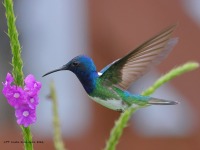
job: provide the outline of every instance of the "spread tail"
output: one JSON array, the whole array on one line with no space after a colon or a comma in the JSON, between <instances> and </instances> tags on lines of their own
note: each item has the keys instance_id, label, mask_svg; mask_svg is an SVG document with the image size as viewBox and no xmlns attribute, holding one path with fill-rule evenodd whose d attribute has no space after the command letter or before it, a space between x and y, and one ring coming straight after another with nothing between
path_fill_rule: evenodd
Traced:
<instances>
[{"instance_id":1,"label":"spread tail","mask_svg":"<svg viewBox=\"0 0 200 150\"><path fill-rule=\"evenodd\" d=\"M151 99L147 102L152 105L175 105L179 103L180 102L174 101L166 100L154 98Z\"/></svg>"}]
</instances>

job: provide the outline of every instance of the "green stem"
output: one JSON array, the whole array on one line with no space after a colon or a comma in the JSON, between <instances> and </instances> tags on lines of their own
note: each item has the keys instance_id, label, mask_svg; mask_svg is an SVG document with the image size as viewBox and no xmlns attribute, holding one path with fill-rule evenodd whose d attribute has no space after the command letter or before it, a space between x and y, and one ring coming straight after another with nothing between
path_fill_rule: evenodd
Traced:
<instances>
[{"instance_id":1,"label":"green stem","mask_svg":"<svg viewBox=\"0 0 200 150\"><path fill-rule=\"evenodd\" d=\"M199 67L199 63L195 62L188 62L184 64L183 65L173 69L166 74L161 77L150 87L142 93L142 95L147 96L155 92L155 90L159 88L162 85L176 77L181 75L187 72L197 69Z\"/></svg>"},{"instance_id":2,"label":"green stem","mask_svg":"<svg viewBox=\"0 0 200 150\"><path fill-rule=\"evenodd\" d=\"M30 127L24 128L26 127L20 126L22 130L24 141L25 150L33 150L33 146L32 141L33 143L32 138L31 131Z\"/></svg>"},{"instance_id":3,"label":"green stem","mask_svg":"<svg viewBox=\"0 0 200 150\"><path fill-rule=\"evenodd\" d=\"M117 144L123 132L123 130L127 125L128 120L130 119L132 115L137 109L131 108L127 109L124 113L121 114L119 118L115 123L115 125L111 131L110 136L110 137L107 142L106 145L105 150L115 150Z\"/></svg>"},{"instance_id":4,"label":"green stem","mask_svg":"<svg viewBox=\"0 0 200 150\"><path fill-rule=\"evenodd\" d=\"M130 108L125 111L125 112L121 114L119 118L115 123L115 125L111 131L110 136L106 144L105 150L115 150L116 148L116 146L123 132L123 130L127 125L128 120L130 119L133 114L137 109L131 108ZM155 92L155 90L159 88L160 86L178 76L187 72L197 69L199 66L199 64L195 62L188 62L181 66L171 70L171 71L166 74L158 79L154 84L141 94L147 96Z\"/></svg>"},{"instance_id":5,"label":"green stem","mask_svg":"<svg viewBox=\"0 0 200 150\"><path fill-rule=\"evenodd\" d=\"M15 80L15 84L19 86L23 86L24 84L24 80L23 82L24 77L22 69L23 69L23 62L21 56L21 48L20 43L18 39L18 33L15 22L16 22L16 18L14 14L13 3L13 1L11 0L4 0L4 4L6 11L7 24L8 28L8 33L7 33L10 39L10 44L12 52L13 57L12 58L12 63L13 69L12 73Z\"/></svg>"},{"instance_id":6,"label":"green stem","mask_svg":"<svg viewBox=\"0 0 200 150\"><path fill-rule=\"evenodd\" d=\"M20 43L18 39L18 32L16 26L16 18L14 12L13 5L13 1L11 0L4 0L4 5L6 12L7 23L8 29L8 33L7 33L10 39L10 44L12 52L12 64L13 68L12 73L16 85L19 86L23 87L24 83L24 75L22 70L23 68L23 62L21 56L21 48ZM31 134L30 127L24 128L26 127L21 126L22 131L24 139L24 146L25 150L33 150L32 138Z\"/></svg>"},{"instance_id":7,"label":"green stem","mask_svg":"<svg viewBox=\"0 0 200 150\"><path fill-rule=\"evenodd\" d=\"M51 82L50 87L50 97L52 101L53 105L52 103L53 115L53 119L54 135L54 145L56 150L65 150L64 144L62 140L60 125L58 110L57 98L54 84L55 83Z\"/></svg>"}]
</instances>

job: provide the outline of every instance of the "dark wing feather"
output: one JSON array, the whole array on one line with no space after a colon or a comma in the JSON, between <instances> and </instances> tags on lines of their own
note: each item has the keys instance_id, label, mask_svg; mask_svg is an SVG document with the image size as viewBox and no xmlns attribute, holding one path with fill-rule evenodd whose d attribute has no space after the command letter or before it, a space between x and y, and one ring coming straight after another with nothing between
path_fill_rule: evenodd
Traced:
<instances>
[{"instance_id":1,"label":"dark wing feather","mask_svg":"<svg viewBox=\"0 0 200 150\"><path fill-rule=\"evenodd\" d=\"M113 62L109 64L100 71L100 73L102 73L103 74L109 67L110 69L110 65L111 66L116 62L120 59L118 59Z\"/></svg>"},{"instance_id":2,"label":"dark wing feather","mask_svg":"<svg viewBox=\"0 0 200 150\"><path fill-rule=\"evenodd\" d=\"M174 25L169 27L144 43L132 51L122 58L117 60L114 62L105 67L101 72L103 73L100 77L101 81L108 86L113 85L113 84L122 88L123 89L127 89L130 85L131 83L137 79L147 71L150 66L151 66L158 63L166 57L175 45L179 39L175 38L171 38L171 36L176 26L177 25Z\"/></svg>"}]
</instances>

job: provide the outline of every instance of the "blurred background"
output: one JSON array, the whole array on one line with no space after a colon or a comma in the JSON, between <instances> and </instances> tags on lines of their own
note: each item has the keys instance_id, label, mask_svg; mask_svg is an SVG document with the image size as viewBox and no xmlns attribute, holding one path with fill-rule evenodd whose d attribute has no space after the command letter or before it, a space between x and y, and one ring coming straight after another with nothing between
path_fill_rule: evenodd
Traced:
<instances>
[{"instance_id":1,"label":"blurred background","mask_svg":"<svg viewBox=\"0 0 200 150\"><path fill-rule=\"evenodd\" d=\"M61 121L62 133L66 147L77 150L81 149L94 150L103 148L116 119L119 117L120 113L105 108L94 102L89 99L75 75L69 72L60 72L48 76L44 78L40 77L45 73L61 66L77 55L82 54L86 54L92 57L99 70L114 60L123 56L129 51L159 32L168 26L178 22L178 27L175 32L174 36L179 38L179 42L167 59L136 82L129 90L134 93L140 93L152 84L158 78L169 70L187 61L200 61L200 0L179 0L175 1L153 0L148 1L144 0L130 0L118 1L112 0L108 1L104 0L99 1L95 0L59 0L55 1L51 0L38 0L30 1L22 0L20 1L15 1L15 13L17 17L17 26L20 34L19 38L22 46L22 54L24 62L24 71L26 76L31 73L36 76L37 80L42 82L43 86L40 96L40 104L37 111L38 120L36 124L32 125L32 130L34 141L43 141L43 144L35 144L34 147L39 150L46 149L53 150L52 133L52 106L50 100L46 97L49 93L49 84L52 79L55 83L58 97L60 121ZM200 102L199 98L200 86L200 69L183 75L177 78L163 86L152 95L155 97L180 101L181 103L175 106L153 106L137 111L129 122L128 126L125 130L117 148L121 150L137 149L142 150L153 150L157 149L168 150L186 150L190 149L195 150L200 150ZM22 149L23 144L5 144L4 141L16 141L22 139L20 127L16 124L13 110L7 103L2 94L0 94L1 101L0 110L0 149ZM0 13L0 82L4 82L7 72L11 72L11 53L9 44L9 40L6 34L7 30L5 15L5 10L1 0Z\"/></svg>"}]
</instances>

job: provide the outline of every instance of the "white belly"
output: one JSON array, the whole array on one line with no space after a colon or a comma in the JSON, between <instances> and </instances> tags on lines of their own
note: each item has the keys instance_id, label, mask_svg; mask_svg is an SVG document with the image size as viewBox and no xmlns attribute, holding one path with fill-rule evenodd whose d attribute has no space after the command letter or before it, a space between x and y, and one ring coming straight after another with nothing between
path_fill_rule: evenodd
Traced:
<instances>
[{"instance_id":1,"label":"white belly","mask_svg":"<svg viewBox=\"0 0 200 150\"><path fill-rule=\"evenodd\" d=\"M91 99L100 104L110 109L118 111L123 111L128 108L128 105L121 100L110 99L104 100L101 99L97 97L93 97L89 96Z\"/></svg>"}]
</instances>

